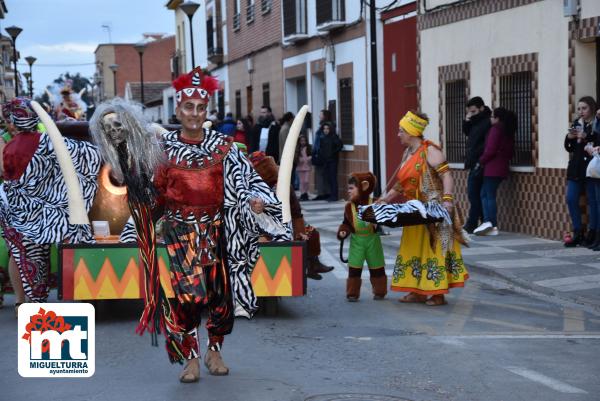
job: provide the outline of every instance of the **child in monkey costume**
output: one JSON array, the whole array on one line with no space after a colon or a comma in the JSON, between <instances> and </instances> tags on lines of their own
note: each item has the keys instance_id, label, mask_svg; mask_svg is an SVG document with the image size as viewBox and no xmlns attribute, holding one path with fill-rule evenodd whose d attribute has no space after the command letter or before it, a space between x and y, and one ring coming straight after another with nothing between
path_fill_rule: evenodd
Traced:
<instances>
[{"instance_id":1,"label":"child in monkey costume","mask_svg":"<svg viewBox=\"0 0 600 401\"><path fill-rule=\"evenodd\" d=\"M348 192L349 200L345 206L343 223L339 227L337 236L340 241L350 236L350 244L348 261L349 271L346 290L348 302L356 302L359 298L362 281L361 276L364 263L366 260L369 270L373 293L373 299L380 300L384 298L387 293L387 279L385 271L385 261L380 237L376 230L376 225L359 220L357 213L358 206L370 204L372 200L370 196L376 184L376 178L371 172L351 173L348 182Z\"/></svg>"}]
</instances>

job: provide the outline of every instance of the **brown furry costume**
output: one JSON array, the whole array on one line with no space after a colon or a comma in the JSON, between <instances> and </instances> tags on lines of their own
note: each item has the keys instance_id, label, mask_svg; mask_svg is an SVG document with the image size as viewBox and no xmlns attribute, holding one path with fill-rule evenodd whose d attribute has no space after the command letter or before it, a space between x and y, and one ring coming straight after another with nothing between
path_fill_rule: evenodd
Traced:
<instances>
[{"instance_id":1,"label":"brown furry costume","mask_svg":"<svg viewBox=\"0 0 600 401\"><path fill-rule=\"evenodd\" d=\"M345 206L343 223L338 228L337 236L339 240L343 240L351 234L355 234L357 230L354 225L355 217L352 212L359 206L370 204L370 197L375 187L377 180L375 176L370 172L359 172L350 174L348 185L354 185L358 190L358 196L354 197L347 202ZM379 266L373 267L369 266L370 278L373 291L374 299L383 299L387 293L387 277L385 273L385 266ZM357 301L360 295L362 267L352 266L349 265L349 275L347 281L347 299L350 301ZM380 239L377 238L378 243L380 247ZM351 252L353 246L351 241ZM356 234L361 236L364 234ZM358 238L353 241L358 241Z\"/></svg>"}]
</instances>

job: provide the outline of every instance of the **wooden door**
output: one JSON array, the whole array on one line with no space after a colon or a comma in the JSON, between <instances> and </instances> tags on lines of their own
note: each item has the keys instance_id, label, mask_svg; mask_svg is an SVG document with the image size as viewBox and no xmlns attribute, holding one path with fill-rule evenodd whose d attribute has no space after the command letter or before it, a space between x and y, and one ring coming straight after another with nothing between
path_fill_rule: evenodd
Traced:
<instances>
[{"instance_id":1,"label":"wooden door","mask_svg":"<svg viewBox=\"0 0 600 401\"><path fill-rule=\"evenodd\" d=\"M389 182L400 162L403 149L397 136L399 119L409 110L417 108L417 23L415 2L381 14L384 25L383 33L384 39L384 89L385 103L385 154L386 176L385 182L382 182L382 191L387 182Z\"/></svg>"}]
</instances>

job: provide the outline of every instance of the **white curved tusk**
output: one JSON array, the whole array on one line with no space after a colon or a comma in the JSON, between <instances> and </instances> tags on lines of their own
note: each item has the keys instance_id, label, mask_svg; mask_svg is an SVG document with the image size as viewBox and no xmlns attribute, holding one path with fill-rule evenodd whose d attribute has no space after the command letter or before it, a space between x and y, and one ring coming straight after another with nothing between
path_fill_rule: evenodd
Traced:
<instances>
[{"instance_id":1,"label":"white curved tusk","mask_svg":"<svg viewBox=\"0 0 600 401\"><path fill-rule=\"evenodd\" d=\"M55 123L39 103L35 101L31 101L32 108L38 115L41 121L46 126L47 134L52 142L57 159L67 187L69 223L77 225L85 224L89 224L89 219L87 214L83 197L75 169L71 158L62 136Z\"/></svg>"},{"instance_id":2,"label":"white curved tusk","mask_svg":"<svg viewBox=\"0 0 600 401\"><path fill-rule=\"evenodd\" d=\"M276 193L278 198L282 203L282 210L283 222L287 224L291 219L290 192L291 183L291 179L294 157L298 138L306 115L309 107L305 104L299 111L294 120L290 128L280 159L280 165L278 174L277 187Z\"/></svg>"},{"instance_id":3,"label":"white curved tusk","mask_svg":"<svg viewBox=\"0 0 600 401\"><path fill-rule=\"evenodd\" d=\"M80 97L86 92L86 88L84 88L86 87L82 88L78 94L79 98Z\"/></svg>"}]
</instances>

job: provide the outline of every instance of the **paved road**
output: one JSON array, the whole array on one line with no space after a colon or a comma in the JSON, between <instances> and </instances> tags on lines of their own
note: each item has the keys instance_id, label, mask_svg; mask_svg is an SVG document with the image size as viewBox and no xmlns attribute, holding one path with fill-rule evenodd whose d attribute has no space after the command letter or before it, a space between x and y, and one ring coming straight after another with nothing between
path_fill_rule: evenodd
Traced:
<instances>
[{"instance_id":1,"label":"paved road","mask_svg":"<svg viewBox=\"0 0 600 401\"><path fill-rule=\"evenodd\" d=\"M463 248L463 259L472 272L501 278L520 288L526 288L545 295L580 304L600 313L600 253L583 248L564 248L561 242L519 234L501 231L499 236L482 237L472 236L472 241L469 248ZM341 221L344 202L312 202L301 202L306 220L319 228L321 232L335 233ZM401 229L385 229L391 234L382 237L388 269L392 269L401 234ZM339 242L333 238L327 246L335 255L339 253Z\"/></svg>"},{"instance_id":2,"label":"paved road","mask_svg":"<svg viewBox=\"0 0 600 401\"><path fill-rule=\"evenodd\" d=\"M453 291L446 306L436 308L398 303L399 294L391 294L384 302L370 299L368 284L364 285L361 301L353 304L344 300L346 269L337 261L331 245L336 239L324 232L323 260L336 266L321 282L309 281L309 294L303 298L285 299L280 304L279 315L274 317L259 316L251 321L237 320L233 334L226 339L223 355L232 370L229 377L210 377L203 367L201 382L182 386L177 380L180 367L170 365L162 348L151 348L148 337L139 337L134 334L140 304L123 302L103 304L98 307L96 375L89 379L23 379L18 376L16 366L16 322L10 308L0 309L0 400L156 400L291 401L310 400L393 400L382 396L418 401L442 400L531 401L597 400L600 392L600 315L573 304L556 303L547 297L537 298L511 284L475 273L466 288ZM347 393L362 394L353 398L338 396ZM14 301L7 297L7 306Z\"/></svg>"}]
</instances>

